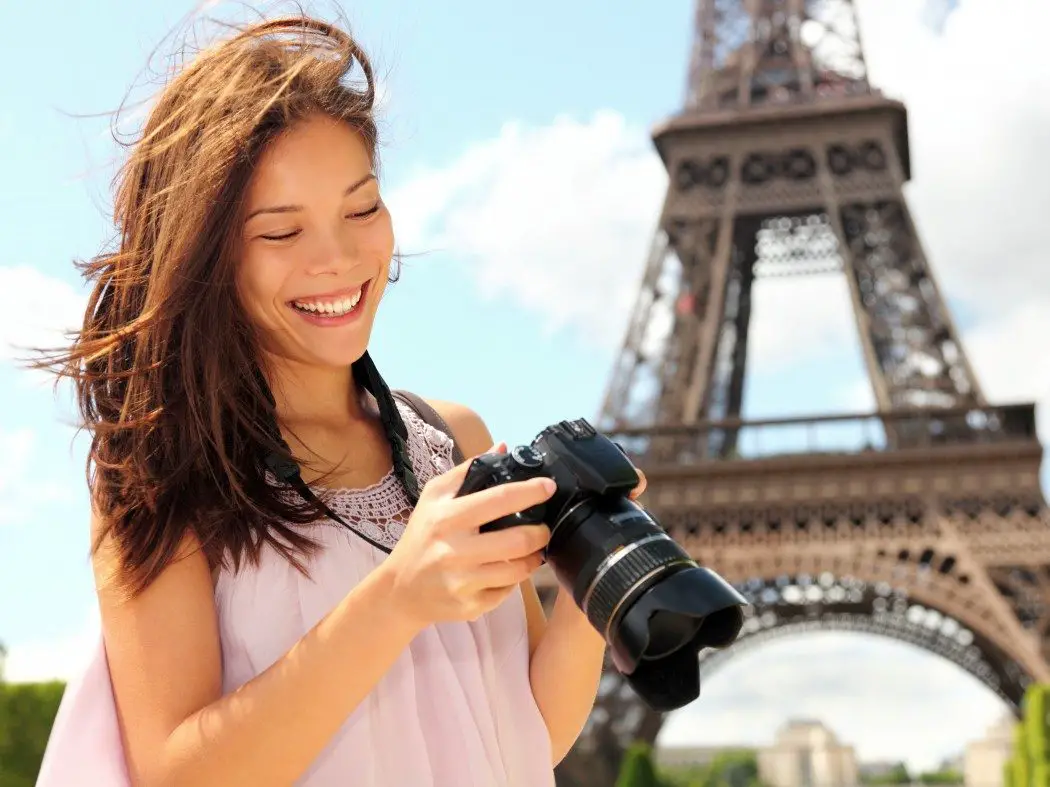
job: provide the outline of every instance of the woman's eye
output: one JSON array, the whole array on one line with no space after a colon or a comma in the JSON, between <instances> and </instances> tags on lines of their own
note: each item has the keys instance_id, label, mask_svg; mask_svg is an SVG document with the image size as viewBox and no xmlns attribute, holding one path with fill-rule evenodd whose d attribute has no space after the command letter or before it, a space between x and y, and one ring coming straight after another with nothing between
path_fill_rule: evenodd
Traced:
<instances>
[{"instance_id":1,"label":"woman's eye","mask_svg":"<svg viewBox=\"0 0 1050 787\"><path fill-rule=\"evenodd\" d=\"M288 240L300 234L301 230L293 230L288 232L277 234L264 234L258 237L270 241L279 241ZM346 218L355 219L363 219L375 214L379 209L381 205L381 201L377 201L373 206L363 211L347 214Z\"/></svg>"},{"instance_id":2,"label":"woman's eye","mask_svg":"<svg viewBox=\"0 0 1050 787\"><path fill-rule=\"evenodd\" d=\"M276 241L289 239L299 234L299 230L295 230L290 232L278 235L260 235L261 238L268 240Z\"/></svg>"},{"instance_id":3,"label":"woman's eye","mask_svg":"<svg viewBox=\"0 0 1050 787\"><path fill-rule=\"evenodd\" d=\"M354 218L356 219L365 218L376 213L380 207L380 203L378 201L377 203L365 211L348 214L348 218Z\"/></svg>"}]
</instances>

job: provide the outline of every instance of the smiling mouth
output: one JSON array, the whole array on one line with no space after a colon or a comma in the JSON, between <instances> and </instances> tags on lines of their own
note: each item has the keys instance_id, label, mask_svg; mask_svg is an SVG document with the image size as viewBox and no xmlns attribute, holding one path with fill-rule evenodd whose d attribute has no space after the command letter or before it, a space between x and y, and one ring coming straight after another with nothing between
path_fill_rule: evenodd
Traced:
<instances>
[{"instance_id":1,"label":"smiling mouth","mask_svg":"<svg viewBox=\"0 0 1050 787\"><path fill-rule=\"evenodd\" d=\"M320 319L328 318L333 319L344 317L356 311L366 299L369 284L366 280L357 290L344 293L336 297L326 296L314 298L304 298L294 300L288 303L292 308L301 314Z\"/></svg>"}]
</instances>

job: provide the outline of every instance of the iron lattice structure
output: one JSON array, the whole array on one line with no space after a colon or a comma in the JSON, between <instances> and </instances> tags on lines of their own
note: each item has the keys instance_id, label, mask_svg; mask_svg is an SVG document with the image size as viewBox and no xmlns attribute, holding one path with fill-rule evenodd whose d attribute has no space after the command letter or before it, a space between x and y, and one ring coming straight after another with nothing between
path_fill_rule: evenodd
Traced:
<instances>
[{"instance_id":1,"label":"iron lattice structure","mask_svg":"<svg viewBox=\"0 0 1050 787\"><path fill-rule=\"evenodd\" d=\"M955 662L1016 708L1030 679L1050 680L1050 520L1039 483L1041 455L1032 404L991 406L983 396L923 250L901 188L911 176L906 108L869 85L854 6L849 0L698 0L685 110L654 130L654 143L669 173L669 187L626 336L602 406L599 426L625 447L650 479L645 503L676 540L738 587L753 603L742 637L727 651L703 653L701 671L707 676L737 651L787 633L817 629L861 630L910 642ZM741 419L753 286L759 276L830 275L845 276L877 410L873 413L748 421ZM559 785L607 787L614 783L622 751L634 739L654 741L663 722L609 669L585 733L559 770ZM555 586L547 574L540 591L549 599Z\"/></svg>"}]
</instances>

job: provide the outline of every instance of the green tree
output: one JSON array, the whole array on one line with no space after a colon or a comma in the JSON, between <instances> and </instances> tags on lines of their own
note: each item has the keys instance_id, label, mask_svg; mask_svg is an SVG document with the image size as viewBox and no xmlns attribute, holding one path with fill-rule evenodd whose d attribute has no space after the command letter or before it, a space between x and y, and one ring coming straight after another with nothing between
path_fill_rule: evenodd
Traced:
<instances>
[{"instance_id":1,"label":"green tree","mask_svg":"<svg viewBox=\"0 0 1050 787\"><path fill-rule=\"evenodd\" d=\"M1024 728L1025 746L1028 757L1034 762L1044 762L1050 759L1050 717L1050 685L1038 684L1033 684L1026 690L1023 702L1024 714L1022 724Z\"/></svg>"},{"instance_id":2,"label":"green tree","mask_svg":"<svg viewBox=\"0 0 1050 787\"><path fill-rule=\"evenodd\" d=\"M651 747L643 742L636 742L626 751L618 778L615 787L661 787L653 760Z\"/></svg>"},{"instance_id":3,"label":"green tree","mask_svg":"<svg viewBox=\"0 0 1050 787\"><path fill-rule=\"evenodd\" d=\"M919 783L925 785L964 785L964 779L963 774L958 771L949 769L939 770L941 771L923 773L918 778Z\"/></svg>"},{"instance_id":4,"label":"green tree","mask_svg":"<svg viewBox=\"0 0 1050 787\"><path fill-rule=\"evenodd\" d=\"M875 785L907 785L912 783L912 779L904 763L897 763L894 767L887 772L876 776L868 777L865 781L866 784Z\"/></svg>"},{"instance_id":5,"label":"green tree","mask_svg":"<svg viewBox=\"0 0 1050 787\"><path fill-rule=\"evenodd\" d=\"M718 781L714 782L720 787L752 787L758 783L758 771L756 754L750 751L727 751L717 755L712 762L712 773Z\"/></svg>"},{"instance_id":6,"label":"green tree","mask_svg":"<svg viewBox=\"0 0 1050 787\"><path fill-rule=\"evenodd\" d=\"M36 780L46 746L64 689L63 682L56 681L47 683L25 684L0 683L0 787L32 787Z\"/></svg>"},{"instance_id":7,"label":"green tree","mask_svg":"<svg viewBox=\"0 0 1050 787\"><path fill-rule=\"evenodd\" d=\"M1012 762L1013 768L1013 776L1017 787L1029 787L1030 777L1030 764L1025 745L1025 729L1023 724L1017 723L1014 729L1014 742Z\"/></svg>"},{"instance_id":8,"label":"green tree","mask_svg":"<svg viewBox=\"0 0 1050 787\"><path fill-rule=\"evenodd\" d=\"M1024 787L1017 779L1015 775L1015 763L1013 759L1009 759L1004 765L1003 782L1004 787Z\"/></svg>"},{"instance_id":9,"label":"green tree","mask_svg":"<svg viewBox=\"0 0 1050 787\"><path fill-rule=\"evenodd\" d=\"M1022 720L1014 728L1014 751L1008 766L1007 783L1014 787L1050 787L1050 720L1050 684L1031 684L1026 690L1022 704L1023 714Z\"/></svg>"},{"instance_id":10,"label":"green tree","mask_svg":"<svg viewBox=\"0 0 1050 787\"><path fill-rule=\"evenodd\" d=\"M757 757L753 750L729 750L718 753L708 764L668 769L660 774L666 787L764 787L758 777Z\"/></svg>"}]
</instances>

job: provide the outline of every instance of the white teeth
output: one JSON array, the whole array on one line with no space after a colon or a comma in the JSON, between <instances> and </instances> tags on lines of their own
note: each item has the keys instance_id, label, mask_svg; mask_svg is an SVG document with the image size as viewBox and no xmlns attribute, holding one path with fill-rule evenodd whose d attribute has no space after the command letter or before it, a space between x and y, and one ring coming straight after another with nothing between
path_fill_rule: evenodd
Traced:
<instances>
[{"instance_id":1,"label":"white teeth","mask_svg":"<svg viewBox=\"0 0 1050 787\"><path fill-rule=\"evenodd\" d=\"M359 303L362 293L360 289L354 295L335 301L293 301L293 305L301 310L328 315L341 316L351 311Z\"/></svg>"}]
</instances>

